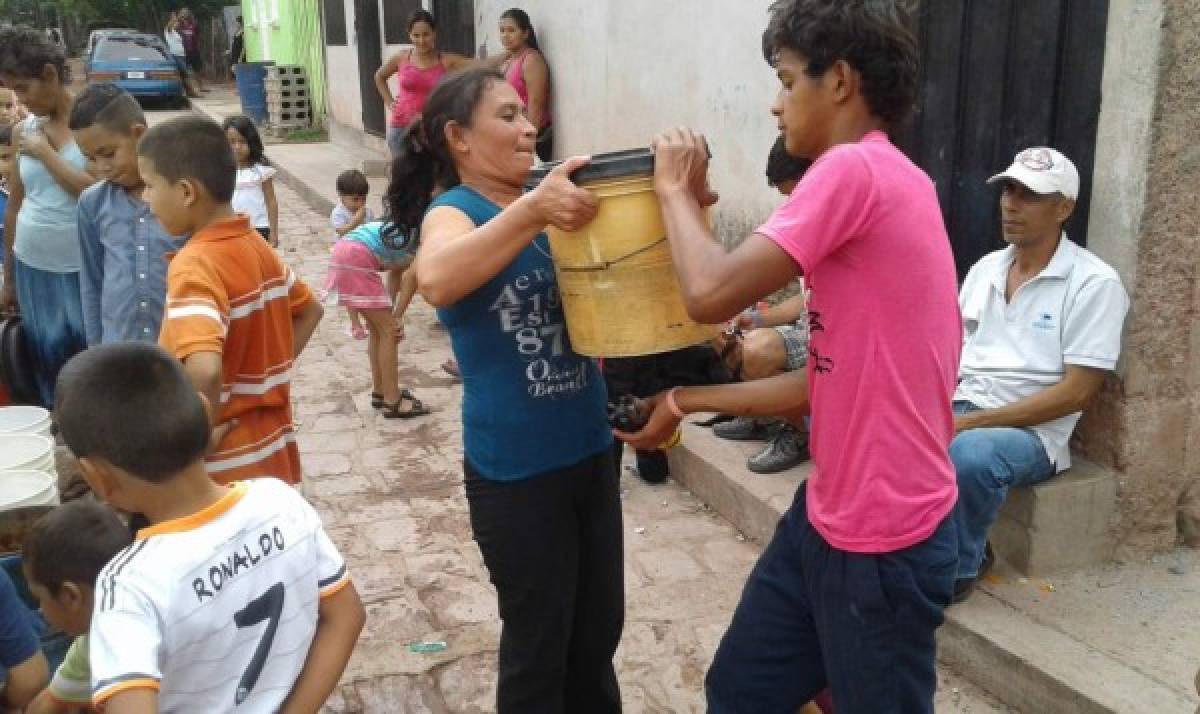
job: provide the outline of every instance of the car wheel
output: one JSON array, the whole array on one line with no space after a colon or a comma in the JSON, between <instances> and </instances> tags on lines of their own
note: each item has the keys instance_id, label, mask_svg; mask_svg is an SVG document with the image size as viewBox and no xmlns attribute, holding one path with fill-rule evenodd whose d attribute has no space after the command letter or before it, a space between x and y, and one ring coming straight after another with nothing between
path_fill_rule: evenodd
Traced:
<instances>
[{"instance_id":1,"label":"car wheel","mask_svg":"<svg viewBox=\"0 0 1200 714\"><path fill-rule=\"evenodd\" d=\"M189 109L191 105L189 99L184 95L178 95L171 100L172 107L178 110L185 110Z\"/></svg>"}]
</instances>

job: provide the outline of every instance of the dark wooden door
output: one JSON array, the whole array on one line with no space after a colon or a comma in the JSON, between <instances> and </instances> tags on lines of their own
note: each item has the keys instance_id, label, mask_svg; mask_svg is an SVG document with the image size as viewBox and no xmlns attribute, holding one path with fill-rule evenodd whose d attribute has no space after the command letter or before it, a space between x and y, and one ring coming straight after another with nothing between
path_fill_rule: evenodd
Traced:
<instances>
[{"instance_id":1,"label":"dark wooden door","mask_svg":"<svg viewBox=\"0 0 1200 714\"><path fill-rule=\"evenodd\" d=\"M386 126L385 108L374 82L374 75L382 64L381 26L378 0L354 0L355 14L355 29L362 105L362 119L365 131L381 137L384 133Z\"/></svg>"},{"instance_id":2,"label":"dark wooden door","mask_svg":"<svg viewBox=\"0 0 1200 714\"><path fill-rule=\"evenodd\" d=\"M1003 246L998 217L999 190L985 181L1008 166L1019 149L1040 145L1058 148L1076 164L1081 178L1081 192L1075 214L1066 227L1072 240L1085 245L1109 0L921 0L914 19L921 50L921 71L917 113L911 126L898 138L909 153L934 179L954 250L960 278L983 254Z\"/></svg>"},{"instance_id":3,"label":"dark wooden door","mask_svg":"<svg viewBox=\"0 0 1200 714\"><path fill-rule=\"evenodd\" d=\"M476 54L475 43L474 0L433 0L433 12L438 24L438 40L440 48L445 51L455 52L470 57Z\"/></svg>"}]
</instances>

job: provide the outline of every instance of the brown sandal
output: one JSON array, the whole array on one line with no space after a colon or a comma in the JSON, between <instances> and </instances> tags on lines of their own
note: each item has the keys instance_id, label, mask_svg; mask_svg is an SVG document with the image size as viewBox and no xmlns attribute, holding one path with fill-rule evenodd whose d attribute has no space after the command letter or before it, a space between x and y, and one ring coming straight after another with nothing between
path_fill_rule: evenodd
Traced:
<instances>
[{"instance_id":1,"label":"brown sandal","mask_svg":"<svg viewBox=\"0 0 1200 714\"><path fill-rule=\"evenodd\" d=\"M386 403L382 394L378 392L372 392L370 395L370 401L372 408L379 409L386 407ZM401 388L400 393L401 397L404 398L415 399L413 392L407 388Z\"/></svg>"},{"instance_id":2,"label":"brown sandal","mask_svg":"<svg viewBox=\"0 0 1200 714\"><path fill-rule=\"evenodd\" d=\"M385 403L381 408L381 413L384 418L391 419L407 419L430 414L430 409L410 394L402 395L400 401L390 405ZM406 400L410 401L410 405L408 409L401 409L401 406Z\"/></svg>"}]
</instances>

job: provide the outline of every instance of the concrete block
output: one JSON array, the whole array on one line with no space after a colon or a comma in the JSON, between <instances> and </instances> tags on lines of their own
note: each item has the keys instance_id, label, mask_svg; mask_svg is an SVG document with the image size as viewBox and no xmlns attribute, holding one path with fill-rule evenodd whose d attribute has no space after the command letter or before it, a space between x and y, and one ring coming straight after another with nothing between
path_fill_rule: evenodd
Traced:
<instances>
[{"instance_id":1,"label":"concrete block","mask_svg":"<svg viewBox=\"0 0 1200 714\"><path fill-rule=\"evenodd\" d=\"M390 174L390 169L391 163L390 159L378 158L372 158L368 159L364 159L362 163L362 170L365 175L369 177L388 178Z\"/></svg>"},{"instance_id":2,"label":"concrete block","mask_svg":"<svg viewBox=\"0 0 1200 714\"><path fill-rule=\"evenodd\" d=\"M1076 459L1072 468L1046 482L1032 487L1012 489L989 536L998 555L1027 575L1038 576L1069 569L1076 569L1107 561L1111 556L1115 545L1110 525L1117 506L1117 473L1093 463Z\"/></svg>"},{"instance_id":3,"label":"concrete block","mask_svg":"<svg viewBox=\"0 0 1200 714\"><path fill-rule=\"evenodd\" d=\"M305 68L300 65L280 65L270 65L266 67L266 77L272 79L295 76L304 76L306 72Z\"/></svg>"}]
</instances>

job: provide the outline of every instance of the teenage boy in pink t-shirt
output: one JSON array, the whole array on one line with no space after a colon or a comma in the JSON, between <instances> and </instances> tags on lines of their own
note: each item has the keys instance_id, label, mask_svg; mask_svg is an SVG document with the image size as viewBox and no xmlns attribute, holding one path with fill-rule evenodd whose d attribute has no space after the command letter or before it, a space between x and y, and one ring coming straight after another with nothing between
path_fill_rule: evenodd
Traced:
<instances>
[{"instance_id":1,"label":"teenage boy in pink t-shirt","mask_svg":"<svg viewBox=\"0 0 1200 714\"><path fill-rule=\"evenodd\" d=\"M715 411L752 416L812 413L811 449L815 466L753 571L706 679L709 712L793 712L828 685L837 713L931 712L936 681L934 636L955 584L958 537L950 513L956 501L955 473L946 451L955 431L951 404L962 340L954 262L931 179L891 144L885 132L909 114L916 92L917 49L893 2L786 0L774 4L762 45L783 86L772 108L790 154L816 161L785 204L737 249L727 254L708 229L703 207L716 199L707 186L704 138L682 128L656 138L656 185L682 290L692 318L710 323L726 320L801 274L811 290L808 370L746 384L674 389L654 399L651 419L643 433L618 435L639 447L664 442L686 412Z\"/></svg>"}]
</instances>

